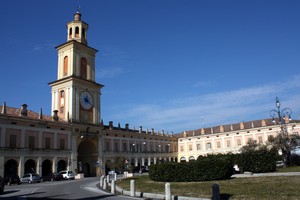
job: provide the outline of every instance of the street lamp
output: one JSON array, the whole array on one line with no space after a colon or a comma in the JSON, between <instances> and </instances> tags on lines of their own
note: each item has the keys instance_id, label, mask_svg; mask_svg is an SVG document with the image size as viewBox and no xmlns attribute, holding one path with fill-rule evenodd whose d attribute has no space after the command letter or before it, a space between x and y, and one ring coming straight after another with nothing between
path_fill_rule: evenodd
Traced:
<instances>
[{"instance_id":1,"label":"street lamp","mask_svg":"<svg viewBox=\"0 0 300 200\"><path fill-rule=\"evenodd\" d=\"M289 139L286 123L286 122L287 117L289 121L291 121L291 117L292 111L290 108L283 108L282 110L280 109L281 105L278 97L276 97L276 108L278 109L274 109L270 111L270 116L272 117L274 125L276 122L275 118L278 116L280 127L281 128L280 131L279 135L277 136L278 140L278 144L280 149L281 149L283 161L285 166L289 165L290 157L290 137Z\"/></svg>"}]
</instances>

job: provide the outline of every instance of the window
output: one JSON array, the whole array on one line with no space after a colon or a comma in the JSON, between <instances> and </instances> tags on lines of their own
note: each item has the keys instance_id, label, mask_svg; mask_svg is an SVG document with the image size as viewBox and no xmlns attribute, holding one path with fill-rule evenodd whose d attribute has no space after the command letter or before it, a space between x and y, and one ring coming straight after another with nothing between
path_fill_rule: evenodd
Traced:
<instances>
[{"instance_id":1,"label":"window","mask_svg":"<svg viewBox=\"0 0 300 200\"><path fill-rule=\"evenodd\" d=\"M60 148L61 150L65 149L65 140L64 139L60 139Z\"/></svg>"},{"instance_id":2,"label":"window","mask_svg":"<svg viewBox=\"0 0 300 200\"><path fill-rule=\"evenodd\" d=\"M79 27L76 27L75 30L75 37L79 37Z\"/></svg>"},{"instance_id":3,"label":"window","mask_svg":"<svg viewBox=\"0 0 300 200\"><path fill-rule=\"evenodd\" d=\"M197 150L201 150L201 144L197 144Z\"/></svg>"},{"instance_id":4,"label":"window","mask_svg":"<svg viewBox=\"0 0 300 200\"><path fill-rule=\"evenodd\" d=\"M221 142L219 140L217 143L217 148L221 148Z\"/></svg>"},{"instance_id":5,"label":"window","mask_svg":"<svg viewBox=\"0 0 300 200\"><path fill-rule=\"evenodd\" d=\"M273 135L269 135L268 137L268 141L274 141L274 136Z\"/></svg>"},{"instance_id":6,"label":"window","mask_svg":"<svg viewBox=\"0 0 300 200\"><path fill-rule=\"evenodd\" d=\"M184 146L182 144L180 147L180 151L183 152L184 150Z\"/></svg>"},{"instance_id":7,"label":"window","mask_svg":"<svg viewBox=\"0 0 300 200\"><path fill-rule=\"evenodd\" d=\"M69 38L73 37L72 36L72 28L70 28L69 31Z\"/></svg>"},{"instance_id":8,"label":"window","mask_svg":"<svg viewBox=\"0 0 300 200\"><path fill-rule=\"evenodd\" d=\"M227 147L230 147L231 145L231 144L230 140L227 140L226 143L227 143Z\"/></svg>"},{"instance_id":9,"label":"window","mask_svg":"<svg viewBox=\"0 0 300 200\"><path fill-rule=\"evenodd\" d=\"M28 146L30 149L34 149L35 145L34 146L35 142L35 137L33 136L29 136L28 140L29 144L28 142Z\"/></svg>"},{"instance_id":10,"label":"window","mask_svg":"<svg viewBox=\"0 0 300 200\"><path fill-rule=\"evenodd\" d=\"M82 28L82 38L86 39L85 30L86 29Z\"/></svg>"},{"instance_id":11,"label":"window","mask_svg":"<svg viewBox=\"0 0 300 200\"><path fill-rule=\"evenodd\" d=\"M85 58L81 58L81 72L80 70L81 74L81 78L86 79L87 79L87 62Z\"/></svg>"},{"instance_id":12,"label":"window","mask_svg":"<svg viewBox=\"0 0 300 200\"><path fill-rule=\"evenodd\" d=\"M45 147L46 149L50 149L51 147L51 138L50 137L46 137L45 140Z\"/></svg>"},{"instance_id":13,"label":"window","mask_svg":"<svg viewBox=\"0 0 300 200\"><path fill-rule=\"evenodd\" d=\"M237 145L240 146L241 146L241 139L237 139Z\"/></svg>"},{"instance_id":14,"label":"window","mask_svg":"<svg viewBox=\"0 0 300 200\"><path fill-rule=\"evenodd\" d=\"M119 144L120 143L116 142L114 144L114 152L119 152Z\"/></svg>"},{"instance_id":15,"label":"window","mask_svg":"<svg viewBox=\"0 0 300 200\"><path fill-rule=\"evenodd\" d=\"M10 135L10 140L9 147L14 148L16 148L17 139L16 135Z\"/></svg>"},{"instance_id":16,"label":"window","mask_svg":"<svg viewBox=\"0 0 300 200\"><path fill-rule=\"evenodd\" d=\"M67 76L68 74L68 56L65 56L64 59L63 73L63 76Z\"/></svg>"},{"instance_id":17,"label":"window","mask_svg":"<svg viewBox=\"0 0 300 200\"><path fill-rule=\"evenodd\" d=\"M107 141L106 140L105 147L106 152L109 152L110 150L110 143L111 142Z\"/></svg>"},{"instance_id":18,"label":"window","mask_svg":"<svg viewBox=\"0 0 300 200\"><path fill-rule=\"evenodd\" d=\"M206 149L208 150L212 148L212 146L210 142L209 142L207 143L206 144Z\"/></svg>"},{"instance_id":19,"label":"window","mask_svg":"<svg viewBox=\"0 0 300 200\"><path fill-rule=\"evenodd\" d=\"M122 150L123 152L127 152L127 144L126 143L123 143L122 147L123 146Z\"/></svg>"},{"instance_id":20,"label":"window","mask_svg":"<svg viewBox=\"0 0 300 200\"><path fill-rule=\"evenodd\" d=\"M263 139L262 136L259 136L258 139L259 143L263 143Z\"/></svg>"},{"instance_id":21,"label":"window","mask_svg":"<svg viewBox=\"0 0 300 200\"><path fill-rule=\"evenodd\" d=\"M63 90L61 91L60 92L60 113L64 113L64 102L65 98L64 100L65 94L64 90Z\"/></svg>"},{"instance_id":22,"label":"window","mask_svg":"<svg viewBox=\"0 0 300 200\"><path fill-rule=\"evenodd\" d=\"M193 150L192 145L193 144L189 144L189 151L192 151Z\"/></svg>"}]
</instances>

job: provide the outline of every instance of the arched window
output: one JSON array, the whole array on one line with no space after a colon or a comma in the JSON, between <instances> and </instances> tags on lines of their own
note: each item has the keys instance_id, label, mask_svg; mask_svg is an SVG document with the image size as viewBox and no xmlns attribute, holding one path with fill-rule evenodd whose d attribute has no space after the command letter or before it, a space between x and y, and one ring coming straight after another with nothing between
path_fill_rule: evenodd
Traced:
<instances>
[{"instance_id":1,"label":"arched window","mask_svg":"<svg viewBox=\"0 0 300 200\"><path fill-rule=\"evenodd\" d=\"M63 76L67 76L68 74L68 56L65 56L64 59L63 73Z\"/></svg>"},{"instance_id":2,"label":"arched window","mask_svg":"<svg viewBox=\"0 0 300 200\"><path fill-rule=\"evenodd\" d=\"M85 58L81 58L81 78L86 79L87 79L87 62Z\"/></svg>"},{"instance_id":3,"label":"arched window","mask_svg":"<svg viewBox=\"0 0 300 200\"><path fill-rule=\"evenodd\" d=\"M180 160L180 162L186 162L186 158L185 157L181 157Z\"/></svg>"},{"instance_id":4,"label":"arched window","mask_svg":"<svg viewBox=\"0 0 300 200\"><path fill-rule=\"evenodd\" d=\"M76 27L75 30L75 37L79 37L79 27Z\"/></svg>"},{"instance_id":5,"label":"arched window","mask_svg":"<svg viewBox=\"0 0 300 200\"><path fill-rule=\"evenodd\" d=\"M64 113L64 108L65 98L65 94L64 90L61 90L60 93L60 113Z\"/></svg>"},{"instance_id":6,"label":"arched window","mask_svg":"<svg viewBox=\"0 0 300 200\"><path fill-rule=\"evenodd\" d=\"M195 160L194 156L190 156L189 159L189 161L195 161Z\"/></svg>"},{"instance_id":7,"label":"arched window","mask_svg":"<svg viewBox=\"0 0 300 200\"><path fill-rule=\"evenodd\" d=\"M86 29L82 28L82 38L86 39L85 30Z\"/></svg>"},{"instance_id":8,"label":"arched window","mask_svg":"<svg viewBox=\"0 0 300 200\"><path fill-rule=\"evenodd\" d=\"M69 31L69 38L72 38L72 28L70 28Z\"/></svg>"}]
</instances>

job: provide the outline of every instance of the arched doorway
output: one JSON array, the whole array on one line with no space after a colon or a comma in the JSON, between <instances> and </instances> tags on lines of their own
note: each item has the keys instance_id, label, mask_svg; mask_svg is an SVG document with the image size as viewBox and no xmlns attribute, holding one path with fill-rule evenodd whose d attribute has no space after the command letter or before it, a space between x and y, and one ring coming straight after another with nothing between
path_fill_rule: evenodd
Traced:
<instances>
[{"instance_id":1,"label":"arched doorway","mask_svg":"<svg viewBox=\"0 0 300 200\"><path fill-rule=\"evenodd\" d=\"M36 162L32 159L30 159L26 161L25 164L25 171L24 169L25 174L28 173L32 173L36 172Z\"/></svg>"},{"instance_id":2,"label":"arched doorway","mask_svg":"<svg viewBox=\"0 0 300 200\"><path fill-rule=\"evenodd\" d=\"M109 160L108 159L105 163L105 174L108 174L109 171L113 169L111 169L112 167L112 162Z\"/></svg>"},{"instance_id":3,"label":"arched doorway","mask_svg":"<svg viewBox=\"0 0 300 200\"><path fill-rule=\"evenodd\" d=\"M185 157L181 157L180 160L180 162L186 162L186 158Z\"/></svg>"},{"instance_id":4,"label":"arched doorway","mask_svg":"<svg viewBox=\"0 0 300 200\"><path fill-rule=\"evenodd\" d=\"M91 176L96 176L96 170L98 158L98 152L97 143L95 142L91 139L86 139L82 140L78 147L78 155L77 159L78 163L78 173L84 173L85 178L86 177Z\"/></svg>"},{"instance_id":5,"label":"arched doorway","mask_svg":"<svg viewBox=\"0 0 300 200\"><path fill-rule=\"evenodd\" d=\"M52 162L49 160L47 159L43 161L42 166L42 176L48 175L48 174L52 173Z\"/></svg>"},{"instance_id":6,"label":"arched doorway","mask_svg":"<svg viewBox=\"0 0 300 200\"><path fill-rule=\"evenodd\" d=\"M18 173L18 162L15 160L11 159L7 161L4 166L4 176L11 175L19 174Z\"/></svg>"},{"instance_id":7,"label":"arched doorway","mask_svg":"<svg viewBox=\"0 0 300 200\"><path fill-rule=\"evenodd\" d=\"M60 160L57 164L57 172L59 172L63 170L64 170L68 169L66 168L67 164L66 161L62 160Z\"/></svg>"}]
</instances>

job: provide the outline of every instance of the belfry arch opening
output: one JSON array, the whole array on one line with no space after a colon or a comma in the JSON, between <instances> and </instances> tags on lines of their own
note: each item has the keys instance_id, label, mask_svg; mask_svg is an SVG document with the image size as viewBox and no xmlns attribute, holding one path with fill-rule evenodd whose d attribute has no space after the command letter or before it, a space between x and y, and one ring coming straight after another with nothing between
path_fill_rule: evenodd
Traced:
<instances>
[{"instance_id":1,"label":"belfry arch opening","mask_svg":"<svg viewBox=\"0 0 300 200\"><path fill-rule=\"evenodd\" d=\"M78 147L78 151L77 164L78 173L84 174L85 177L94 176L96 176L96 172L98 157L98 151L96 142L91 139L83 139L80 143Z\"/></svg>"}]
</instances>

